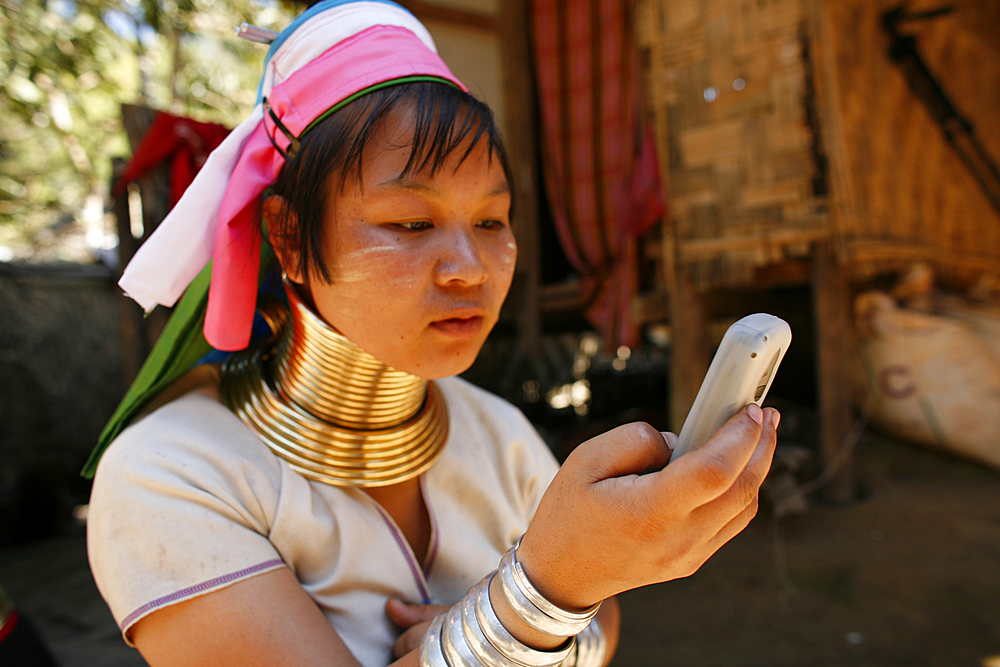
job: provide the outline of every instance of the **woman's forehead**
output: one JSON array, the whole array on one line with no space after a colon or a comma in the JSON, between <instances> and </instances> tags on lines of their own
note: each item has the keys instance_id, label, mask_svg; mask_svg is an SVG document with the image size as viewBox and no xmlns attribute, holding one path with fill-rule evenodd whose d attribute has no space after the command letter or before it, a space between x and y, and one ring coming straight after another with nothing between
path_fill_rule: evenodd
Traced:
<instances>
[{"instance_id":1,"label":"woman's forehead","mask_svg":"<svg viewBox=\"0 0 1000 667\"><path fill-rule=\"evenodd\" d=\"M491 180L496 180L498 188L508 189L509 185L501 163L487 133L478 136L473 132L444 155L441 161L434 160L432 154L438 148L426 144L420 147L421 154L413 158L416 123L411 113L387 119L384 130L374 134L363 150L360 173L363 189L389 183L429 183L442 174L455 173L464 170L478 170L484 173L493 172Z\"/></svg>"}]
</instances>

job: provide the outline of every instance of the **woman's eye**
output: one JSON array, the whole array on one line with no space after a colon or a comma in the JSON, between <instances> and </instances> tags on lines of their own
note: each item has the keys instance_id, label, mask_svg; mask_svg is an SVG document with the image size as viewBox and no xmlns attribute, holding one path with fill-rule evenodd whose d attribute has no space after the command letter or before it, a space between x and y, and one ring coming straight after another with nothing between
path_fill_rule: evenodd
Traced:
<instances>
[{"instance_id":1,"label":"woman's eye","mask_svg":"<svg viewBox=\"0 0 1000 667\"><path fill-rule=\"evenodd\" d=\"M503 221L494 219L488 219L480 222L479 226L487 229L496 230L502 229L505 227L505 223Z\"/></svg>"},{"instance_id":2,"label":"woman's eye","mask_svg":"<svg viewBox=\"0 0 1000 667\"><path fill-rule=\"evenodd\" d=\"M418 221L396 223L396 226L412 231L419 231L427 229L433 225L427 221L422 220Z\"/></svg>"}]
</instances>

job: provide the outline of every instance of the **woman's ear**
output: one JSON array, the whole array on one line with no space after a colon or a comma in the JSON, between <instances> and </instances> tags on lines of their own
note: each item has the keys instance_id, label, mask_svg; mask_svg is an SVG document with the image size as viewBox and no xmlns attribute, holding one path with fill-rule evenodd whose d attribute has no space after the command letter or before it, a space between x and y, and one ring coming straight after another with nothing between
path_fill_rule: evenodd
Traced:
<instances>
[{"instance_id":1,"label":"woman's ear","mask_svg":"<svg viewBox=\"0 0 1000 667\"><path fill-rule=\"evenodd\" d=\"M299 251L297 240L298 221L294 213L288 209L288 203L284 198L278 195L269 195L264 199L262 209L268 239L285 274L290 281L301 284L305 282L300 274L299 259Z\"/></svg>"}]
</instances>

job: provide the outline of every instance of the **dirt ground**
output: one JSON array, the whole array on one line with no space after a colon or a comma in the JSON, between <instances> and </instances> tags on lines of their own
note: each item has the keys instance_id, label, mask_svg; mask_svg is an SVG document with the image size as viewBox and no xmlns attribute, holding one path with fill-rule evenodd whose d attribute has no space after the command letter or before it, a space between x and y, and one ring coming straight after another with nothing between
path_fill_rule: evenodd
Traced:
<instances>
[{"instance_id":1,"label":"dirt ground","mask_svg":"<svg viewBox=\"0 0 1000 667\"><path fill-rule=\"evenodd\" d=\"M864 498L843 506L812 505L804 514L777 520L762 513L745 531L717 553L698 573L687 579L627 593L623 597L625 640L614 665L732 666L955 666L1000 667L1000 474L981 466L866 434L858 445L855 467Z\"/></svg>"},{"instance_id":2,"label":"dirt ground","mask_svg":"<svg viewBox=\"0 0 1000 667\"><path fill-rule=\"evenodd\" d=\"M855 467L863 498L840 507L811 502L805 513L776 520L766 507L752 524L692 577L623 594L623 639L614 667L815 666L1000 667L1000 474L984 467L866 434L858 445ZM0 582L34 622L63 667L131 667L144 664L136 652L125 647L87 572L82 531L77 527L54 539L0 553Z\"/></svg>"}]
</instances>

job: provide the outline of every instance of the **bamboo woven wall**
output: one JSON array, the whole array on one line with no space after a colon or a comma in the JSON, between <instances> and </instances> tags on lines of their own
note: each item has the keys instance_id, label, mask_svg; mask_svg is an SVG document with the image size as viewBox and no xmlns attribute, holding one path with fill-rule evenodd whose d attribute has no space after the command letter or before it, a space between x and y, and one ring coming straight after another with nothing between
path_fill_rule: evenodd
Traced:
<instances>
[{"instance_id":1,"label":"bamboo woven wall","mask_svg":"<svg viewBox=\"0 0 1000 667\"><path fill-rule=\"evenodd\" d=\"M822 8L819 27L822 75L817 77L829 132L832 183L837 204L836 229L843 257L860 273L917 259L928 259L944 273L1000 271L1000 217L897 67L887 58L888 38L880 26L880 14L899 4L899 0L833 0L816 4ZM916 36L919 51L960 112L971 121L992 160L1000 162L1000 32L985 31L982 10L995 5L995 0L955 0L953 14L904 25L902 31ZM943 3L920 0L909 3L911 13L936 8Z\"/></svg>"},{"instance_id":2,"label":"bamboo woven wall","mask_svg":"<svg viewBox=\"0 0 1000 667\"><path fill-rule=\"evenodd\" d=\"M664 236L674 238L677 260L692 267L699 287L740 284L752 281L755 267L809 254L810 242L828 235L829 225L823 194L825 180L817 167L815 136L807 103L811 84L804 0L643 0L637 4L636 36L643 53L647 102L656 124L669 194L673 227Z\"/></svg>"},{"instance_id":3,"label":"bamboo woven wall","mask_svg":"<svg viewBox=\"0 0 1000 667\"><path fill-rule=\"evenodd\" d=\"M889 40L880 24L880 15L901 0L639 0L636 6L636 36L642 51L648 109L656 123L672 218L665 232L665 259L692 266L699 287L746 284L754 279L754 268L809 254L811 242L832 235L842 261L856 273L869 273L918 258L930 260L944 271L1000 271L1000 218L887 54ZM1000 35L982 27L982 10L996 0L954 0L955 14L904 27L917 36L920 51L960 110L971 121L994 161L1000 160ZM911 0L912 12L940 5L939 1ZM737 78L746 83L740 91L733 88Z\"/></svg>"}]
</instances>

